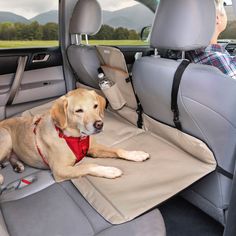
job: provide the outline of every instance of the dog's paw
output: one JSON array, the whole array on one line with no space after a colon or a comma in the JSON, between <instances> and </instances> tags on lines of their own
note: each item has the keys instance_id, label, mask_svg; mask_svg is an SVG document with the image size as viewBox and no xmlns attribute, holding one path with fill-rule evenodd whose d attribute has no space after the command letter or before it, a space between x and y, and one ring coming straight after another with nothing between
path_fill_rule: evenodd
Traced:
<instances>
[{"instance_id":1,"label":"dog's paw","mask_svg":"<svg viewBox=\"0 0 236 236\"><path fill-rule=\"evenodd\" d=\"M14 170L14 171L18 173L22 173L24 170L24 164L22 162L18 161L14 164L13 168Z\"/></svg>"},{"instance_id":2,"label":"dog's paw","mask_svg":"<svg viewBox=\"0 0 236 236\"><path fill-rule=\"evenodd\" d=\"M127 160L138 162L141 162L146 160L150 158L150 155L148 153L141 151L128 151L122 150L121 155L121 157Z\"/></svg>"},{"instance_id":3,"label":"dog's paw","mask_svg":"<svg viewBox=\"0 0 236 236\"><path fill-rule=\"evenodd\" d=\"M112 179L119 177L122 175L122 171L119 169L115 167L98 166L96 166L92 168L92 172L91 174L95 176L107 178Z\"/></svg>"}]
</instances>

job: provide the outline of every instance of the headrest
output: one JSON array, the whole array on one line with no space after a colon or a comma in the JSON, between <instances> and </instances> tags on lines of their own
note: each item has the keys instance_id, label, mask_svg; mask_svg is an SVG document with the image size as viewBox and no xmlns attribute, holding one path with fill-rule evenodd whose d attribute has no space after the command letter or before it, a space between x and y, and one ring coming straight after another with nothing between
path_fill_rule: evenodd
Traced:
<instances>
[{"instance_id":1,"label":"headrest","mask_svg":"<svg viewBox=\"0 0 236 236\"><path fill-rule=\"evenodd\" d=\"M102 11L99 3L95 0L78 0L77 4L75 5L74 9L70 23L70 33L73 34L84 34L91 35L96 34L99 30L101 26L102 22Z\"/></svg>"},{"instance_id":2,"label":"headrest","mask_svg":"<svg viewBox=\"0 0 236 236\"><path fill-rule=\"evenodd\" d=\"M208 46L213 35L215 28L216 11L215 6L214 0L161 0L155 15L155 17L152 28L151 39L151 46L155 48L163 48L168 49L185 51L192 50Z\"/></svg>"}]
</instances>

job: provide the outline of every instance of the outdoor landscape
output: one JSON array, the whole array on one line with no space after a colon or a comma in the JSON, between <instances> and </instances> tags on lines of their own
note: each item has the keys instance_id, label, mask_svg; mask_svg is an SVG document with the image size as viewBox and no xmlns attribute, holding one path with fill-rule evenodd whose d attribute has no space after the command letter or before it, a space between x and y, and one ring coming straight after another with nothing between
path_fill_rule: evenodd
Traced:
<instances>
[{"instance_id":1,"label":"outdoor landscape","mask_svg":"<svg viewBox=\"0 0 236 236\"><path fill-rule=\"evenodd\" d=\"M40 14L30 19L26 19L25 17L9 12L0 12L0 48L7 48L45 46L58 46L58 11L54 10ZM134 45L147 44L140 40L140 32L143 27L151 24L154 14L150 12L150 10L139 4L134 6L111 12L109 11L103 11L103 24L100 30L96 35L89 38L89 43L92 44L121 45ZM128 16L132 15L132 21ZM142 18L139 16L142 14Z\"/></svg>"},{"instance_id":2,"label":"outdoor landscape","mask_svg":"<svg viewBox=\"0 0 236 236\"><path fill-rule=\"evenodd\" d=\"M58 11L53 10L38 15L30 19L26 19L25 17L9 12L0 11L0 48L36 47L58 46L59 44L58 37L59 39L58 24ZM140 40L140 32L144 26L150 26L153 20L154 14L150 12L151 11L140 4L138 4L131 7L124 8L116 11L103 11L103 24L99 32L94 36L89 37L89 44L115 45L144 45L148 43ZM236 23L232 7L230 6L225 6L228 17L228 23L227 28L220 36L221 39L236 39ZM128 17L132 15L132 19Z\"/></svg>"}]
</instances>

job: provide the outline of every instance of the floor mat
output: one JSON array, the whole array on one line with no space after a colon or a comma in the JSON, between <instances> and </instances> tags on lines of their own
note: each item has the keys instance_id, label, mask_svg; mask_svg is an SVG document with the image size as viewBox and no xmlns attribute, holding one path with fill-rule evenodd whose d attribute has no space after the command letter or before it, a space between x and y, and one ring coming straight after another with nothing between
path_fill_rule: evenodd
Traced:
<instances>
[{"instance_id":1,"label":"floor mat","mask_svg":"<svg viewBox=\"0 0 236 236\"><path fill-rule=\"evenodd\" d=\"M223 226L210 217L200 210L185 200L180 197L176 197L172 199L159 206L159 210L160 210L164 219L168 236L222 236L224 230Z\"/></svg>"}]
</instances>

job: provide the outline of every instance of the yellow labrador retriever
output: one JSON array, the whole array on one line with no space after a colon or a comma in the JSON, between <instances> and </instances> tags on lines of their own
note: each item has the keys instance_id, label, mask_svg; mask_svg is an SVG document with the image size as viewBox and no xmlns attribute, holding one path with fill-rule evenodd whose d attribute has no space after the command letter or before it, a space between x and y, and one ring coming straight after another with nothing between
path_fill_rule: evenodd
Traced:
<instances>
[{"instance_id":1,"label":"yellow labrador retriever","mask_svg":"<svg viewBox=\"0 0 236 236\"><path fill-rule=\"evenodd\" d=\"M61 97L55 101L50 111L43 115L32 117L18 117L5 120L0 123L0 163L9 158L12 152L16 154L20 160L29 165L38 168L50 168L56 181L62 181L79 177L85 175L90 175L108 178L115 178L122 175L122 171L119 168L102 166L94 164L83 164L75 165L76 161L81 160L85 155L94 157L107 158L120 158L133 161L143 161L149 158L149 154L141 151L127 151L122 149L110 148L104 146L96 143L90 135L98 133L103 129L103 115L105 107L105 99L97 94L96 92L84 89L76 89ZM14 163L19 165L23 163L15 159ZM3 176L0 176L0 182L3 182Z\"/></svg>"}]
</instances>

